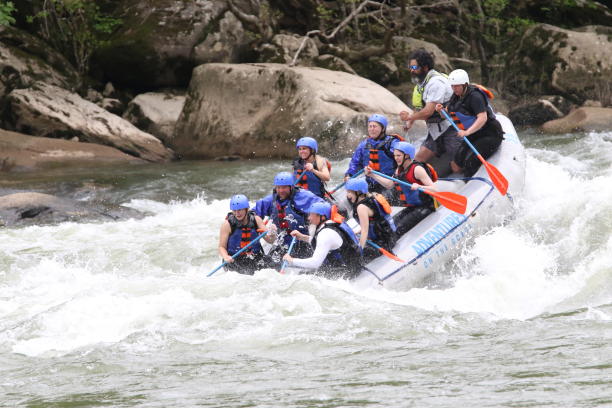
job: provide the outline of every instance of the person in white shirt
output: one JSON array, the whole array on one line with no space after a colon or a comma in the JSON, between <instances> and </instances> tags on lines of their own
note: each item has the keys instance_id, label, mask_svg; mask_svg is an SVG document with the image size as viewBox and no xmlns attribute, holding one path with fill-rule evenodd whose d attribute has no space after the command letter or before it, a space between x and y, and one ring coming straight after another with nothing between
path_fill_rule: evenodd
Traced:
<instances>
[{"instance_id":1,"label":"person in white shirt","mask_svg":"<svg viewBox=\"0 0 612 408\"><path fill-rule=\"evenodd\" d=\"M456 129L435 109L438 104L446 104L454 94L447 75L436 71L434 67L435 62L432 54L423 49L416 49L409 58L409 65L415 85L413 96L413 105L416 111L412 114L405 111L400 112L400 119L406 122L405 132L410 128L415 120L425 120L428 128L428 135L414 158L417 162L428 162L435 157L440 157L444 152L448 152L451 166L453 172L460 172L461 168L455 163L455 155L462 141L457 135Z\"/></svg>"},{"instance_id":2,"label":"person in white shirt","mask_svg":"<svg viewBox=\"0 0 612 408\"><path fill-rule=\"evenodd\" d=\"M363 265L362 251L355 233L351 229L337 213L332 216L332 206L327 203L315 203L310 207L308 219L310 223L309 235L302 234L298 231L292 231L291 235L302 241L310 243L314 250L313 256L305 259L294 258L287 254L282 258L294 266L311 270L318 270L325 278L351 278L359 274ZM317 273L314 271L304 271L301 273Z\"/></svg>"}]
</instances>

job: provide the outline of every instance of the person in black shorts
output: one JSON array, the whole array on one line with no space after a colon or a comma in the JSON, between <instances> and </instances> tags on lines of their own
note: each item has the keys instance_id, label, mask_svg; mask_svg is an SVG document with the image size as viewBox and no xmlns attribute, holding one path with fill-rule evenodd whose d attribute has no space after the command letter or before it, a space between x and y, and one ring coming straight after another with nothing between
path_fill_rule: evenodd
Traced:
<instances>
[{"instance_id":1,"label":"person in black shorts","mask_svg":"<svg viewBox=\"0 0 612 408\"><path fill-rule=\"evenodd\" d=\"M453 172L459 172L460 168L454 163L454 156L461 143L461 139L457 138L457 132L451 123L434 110L437 104L447 103L453 94L447 75L436 71L434 67L434 59L432 54L423 49L417 49L409 57L409 66L412 75L412 79L415 84L412 103L416 110L412 115L405 111L400 112L400 119L406 122L405 131L409 130L415 120L425 120L429 133L413 160L420 162L430 162L435 156L440 157L444 152L448 152L451 166Z\"/></svg>"},{"instance_id":2,"label":"person in black shorts","mask_svg":"<svg viewBox=\"0 0 612 408\"><path fill-rule=\"evenodd\" d=\"M467 138L486 161L499 147L503 139L503 130L487 100L493 98L492 92L480 85L470 85L468 73L463 70L455 70L448 76L454 93L445 109L460 130L456 135L460 138ZM480 160L467 143L462 142L454 157L456 165L460 167L466 177L470 177L474 175L481 165ZM436 106L436 112L441 112L444 106L440 104Z\"/></svg>"}]
</instances>

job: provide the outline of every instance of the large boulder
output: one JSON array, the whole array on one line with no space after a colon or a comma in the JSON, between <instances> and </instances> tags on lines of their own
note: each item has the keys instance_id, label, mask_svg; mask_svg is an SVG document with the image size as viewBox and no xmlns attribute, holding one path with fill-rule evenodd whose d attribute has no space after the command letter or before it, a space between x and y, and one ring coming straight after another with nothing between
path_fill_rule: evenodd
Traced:
<instances>
[{"instance_id":1,"label":"large boulder","mask_svg":"<svg viewBox=\"0 0 612 408\"><path fill-rule=\"evenodd\" d=\"M129 155L111 147L88 143L81 143L74 141L29 136L0 129L0 172L14 172L64 167L77 167L145 163L144 161L133 156Z\"/></svg>"},{"instance_id":2,"label":"large boulder","mask_svg":"<svg viewBox=\"0 0 612 408\"><path fill-rule=\"evenodd\" d=\"M76 71L66 59L58 52L36 37L26 32L7 26L0 26L0 104L4 101L5 97L15 89L30 87L35 81L41 81L69 90L76 88L78 79Z\"/></svg>"},{"instance_id":3,"label":"large boulder","mask_svg":"<svg viewBox=\"0 0 612 408\"><path fill-rule=\"evenodd\" d=\"M195 46L192 54L195 65L200 65L206 63L235 63L242 62L243 56L248 52L249 46L254 41L253 34L246 33L241 22L236 18L232 12L228 11L221 18L208 24L207 29L207 34L202 42Z\"/></svg>"},{"instance_id":4,"label":"large boulder","mask_svg":"<svg viewBox=\"0 0 612 408\"><path fill-rule=\"evenodd\" d=\"M541 131L545 133L557 134L575 132L608 131L612 131L612 109L606 108L601 108L583 107L575 110L565 117L547 122L540 127Z\"/></svg>"},{"instance_id":5,"label":"large boulder","mask_svg":"<svg viewBox=\"0 0 612 408\"><path fill-rule=\"evenodd\" d=\"M243 44L244 36L241 24L232 16L226 15L227 6L224 0L152 0L148 1L134 0L122 0L113 17L122 19L122 27L112 35L108 44L96 53L95 62L113 82L136 87L167 86L188 86L193 68L199 63L208 62L209 58L233 61L243 53L238 45L233 50L229 44L235 33L240 37L235 42ZM195 50L199 43L203 46Z\"/></svg>"},{"instance_id":6,"label":"large boulder","mask_svg":"<svg viewBox=\"0 0 612 408\"><path fill-rule=\"evenodd\" d=\"M273 37L269 44L264 44L260 55L257 62L264 63L291 63L300 47L304 41L304 37L297 36L292 36L284 34L278 34ZM315 41L311 38L307 38L295 64L298 65L313 66L313 59L319 56L319 52Z\"/></svg>"},{"instance_id":7,"label":"large boulder","mask_svg":"<svg viewBox=\"0 0 612 408\"><path fill-rule=\"evenodd\" d=\"M580 103L584 100L591 99L606 89L612 79L612 36L591 31L577 32L545 24L538 24L528 29L520 40L515 52L509 53L507 67L508 88L515 94L560 94Z\"/></svg>"},{"instance_id":8,"label":"large boulder","mask_svg":"<svg viewBox=\"0 0 612 408\"><path fill-rule=\"evenodd\" d=\"M355 75L357 75L347 62L340 58L336 56L328 54L324 54L314 58L313 61L314 65L318 67L328 69L328 70L346 72Z\"/></svg>"},{"instance_id":9,"label":"large boulder","mask_svg":"<svg viewBox=\"0 0 612 408\"><path fill-rule=\"evenodd\" d=\"M167 92L152 92L139 95L129 103L123 117L140 129L155 136L165 143L172 137L175 125L184 106L186 98L184 94L178 94L169 91Z\"/></svg>"},{"instance_id":10,"label":"large boulder","mask_svg":"<svg viewBox=\"0 0 612 408\"><path fill-rule=\"evenodd\" d=\"M115 205L102 206L85 204L76 200L71 200L35 192L20 192L4 195L0 190L0 226L21 225L48 223L58 223L70 221L113 220L135 218L140 220L143 216L138 211Z\"/></svg>"},{"instance_id":11,"label":"large boulder","mask_svg":"<svg viewBox=\"0 0 612 408\"><path fill-rule=\"evenodd\" d=\"M509 113L509 118L513 123L515 125L528 125L539 126L549 121L562 118L565 115L548 100L536 100L538 101L523 104L510 110Z\"/></svg>"},{"instance_id":12,"label":"large boulder","mask_svg":"<svg viewBox=\"0 0 612 408\"><path fill-rule=\"evenodd\" d=\"M311 67L290 67L278 64L207 64L196 68L189 88L186 102L176 126L174 136L168 143L180 157L195 158L210 158L229 155L238 155L244 157L295 157L295 143L301 137L310 136L318 139L321 152L326 156L337 157L349 155L367 134L366 126L367 118L374 113L385 114L390 120L389 133L398 133L402 131L398 115L401 110L410 111L408 107L387 90L369 80L346 73ZM424 125L415 126L415 132L424 131Z\"/></svg>"},{"instance_id":13,"label":"large boulder","mask_svg":"<svg viewBox=\"0 0 612 408\"><path fill-rule=\"evenodd\" d=\"M124 152L148 161L161 162L173 159L173 153L165 148L157 138L138 129L127 121L76 95L58 87L40 82L36 82L31 88L15 90L7 97L7 101L2 113L2 122L5 129L35 136L69 139L76 136L82 141L110 146L114 147Z\"/></svg>"}]
</instances>

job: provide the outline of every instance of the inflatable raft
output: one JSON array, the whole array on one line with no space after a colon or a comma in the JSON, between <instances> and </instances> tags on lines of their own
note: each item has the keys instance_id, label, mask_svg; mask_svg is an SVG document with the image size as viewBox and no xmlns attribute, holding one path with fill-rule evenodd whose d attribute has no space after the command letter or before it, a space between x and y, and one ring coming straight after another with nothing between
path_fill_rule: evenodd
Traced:
<instances>
[{"instance_id":1,"label":"inflatable raft","mask_svg":"<svg viewBox=\"0 0 612 408\"><path fill-rule=\"evenodd\" d=\"M466 214L459 214L441 206L398 240L393 252L406 263L395 261L385 256L380 257L367 264L358 276L351 281L358 289L383 288L399 291L409 290L443 264L451 261L460 253L466 242L498 225L512 217L516 201L523 191L525 180L526 158L524 149L510 120L501 114L496 115L505 132L505 139L498 150L486 161L494 166L505 176L509 183L507 194L503 197L492 183L483 165L472 178L452 178L440 179L435 183L439 191L451 191L465 196L468 201ZM344 192L333 194L339 200L345 200ZM347 220L353 229L358 226L355 220ZM289 273L299 273L299 269L290 268Z\"/></svg>"}]
</instances>

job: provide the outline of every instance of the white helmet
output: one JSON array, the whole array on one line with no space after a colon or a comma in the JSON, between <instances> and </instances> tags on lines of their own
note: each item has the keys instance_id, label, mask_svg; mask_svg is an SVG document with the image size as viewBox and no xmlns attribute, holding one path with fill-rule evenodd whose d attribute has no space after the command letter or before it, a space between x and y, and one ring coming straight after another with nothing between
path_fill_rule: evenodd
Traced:
<instances>
[{"instance_id":1,"label":"white helmet","mask_svg":"<svg viewBox=\"0 0 612 408\"><path fill-rule=\"evenodd\" d=\"M470 84L469 77L466 71L462 69L458 69L453 71L452 71L449 76L449 80L451 85L462 85L466 84Z\"/></svg>"}]
</instances>

